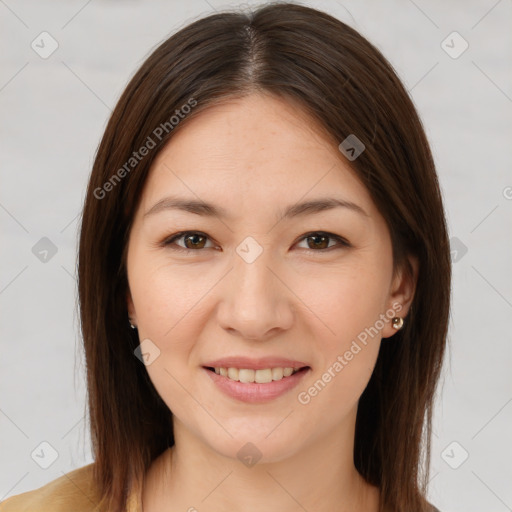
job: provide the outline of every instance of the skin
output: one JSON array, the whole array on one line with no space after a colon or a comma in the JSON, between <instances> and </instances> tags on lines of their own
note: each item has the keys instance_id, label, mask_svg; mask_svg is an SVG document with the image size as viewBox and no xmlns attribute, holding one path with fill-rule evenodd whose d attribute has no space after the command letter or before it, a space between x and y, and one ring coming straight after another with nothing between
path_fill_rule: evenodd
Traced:
<instances>
[{"instance_id":1,"label":"skin","mask_svg":"<svg viewBox=\"0 0 512 512\"><path fill-rule=\"evenodd\" d=\"M200 510L205 512L269 510L378 511L379 491L365 482L354 467L353 454L357 402L373 372L381 340L396 333L388 318L380 330L307 404L300 404L296 395L312 386L365 329L375 325L380 316L398 303L405 318L413 297L418 265L411 259L413 275L394 271L390 235L385 222L366 190L332 140L296 106L266 94L256 93L207 109L181 128L156 158L145 185L130 234L127 261L129 288L127 301L130 318L137 326L141 341L149 338L161 353L146 369L157 391L172 412L176 444L155 460L147 473L143 494L144 511ZM208 361L229 355L289 357L304 362L312 368L296 388L265 404L244 403L222 394L202 367ZM227 209L230 218L220 219L167 208L144 216L161 198L171 195L210 202ZM290 204L321 197L337 197L357 204L367 215L346 208L337 208L279 221L279 213ZM255 239L263 251L253 263L246 262L235 250L248 235ZM263 454L256 465L246 468L236 454L249 441ZM329 238L318 248L314 238L303 238L314 231L330 232L347 240L351 246L338 245L337 239ZM182 238L165 247L161 242L184 230L204 232L208 238ZM181 253L172 247L190 248Z\"/></svg>"}]
</instances>

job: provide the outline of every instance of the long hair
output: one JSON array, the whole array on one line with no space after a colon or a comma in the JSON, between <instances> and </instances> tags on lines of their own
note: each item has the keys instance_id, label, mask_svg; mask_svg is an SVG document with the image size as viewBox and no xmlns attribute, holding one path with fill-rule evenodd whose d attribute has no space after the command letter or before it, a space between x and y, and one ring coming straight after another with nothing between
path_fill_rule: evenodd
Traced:
<instances>
[{"instance_id":1,"label":"long hair","mask_svg":"<svg viewBox=\"0 0 512 512\"><path fill-rule=\"evenodd\" d=\"M413 305L403 329L381 345L376 367L358 405L353 462L363 478L381 489L381 511L406 512L427 510L426 487L429 467L432 407L445 349L449 316L451 269L446 223L435 166L422 124L411 100L390 63L371 43L349 26L322 11L291 3L266 4L250 12L234 11L209 15L184 27L156 48L133 76L116 105L97 150L83 209L79 247L78 271L81 324L87 368L88 403L94 458L94 477L103 505L111 512L123 511L131 484L141 481L152 460L174 443L171 412L155 390L142 363L133 354L140 341L128 324L126 295L128 289L125 260L129 232L152 161L174 134L208 107L261 90L292 102L319 124L336 147L352 134L366 146L364 152L349 164L367 189L386 222L391 236L395 269L406 264L408 254L416 256L420 266Z\"/></svg>"}]
</instances>

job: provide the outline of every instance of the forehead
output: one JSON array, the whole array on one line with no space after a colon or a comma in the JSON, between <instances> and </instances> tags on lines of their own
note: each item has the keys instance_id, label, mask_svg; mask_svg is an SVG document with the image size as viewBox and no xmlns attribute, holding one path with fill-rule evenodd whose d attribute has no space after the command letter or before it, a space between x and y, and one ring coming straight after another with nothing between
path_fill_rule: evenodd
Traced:
<instances>
[{"instance_id":1,"label":"forehead","mask_svg":"<svg viewBox=\"0 0 512 512\"><path fill-rule=\"evenodd\" d=\"M145 188L141 205L146 210L165 193L179 193L205 200L234 205L237 197L246 204L259 209L268 205L288 203L327 193L339 192L351 201L357 198L361 206L371 207L371 200L365 188L339 151L336 143L324 129L295 104L274 96L257 93L208 108L186 123L173 136L154 161Z\"/></svg>"},{"instance_id":2,"label":"forehead","mask_svg":"<svg viewBox=\"0 0 512 512\"><path fill-rule=\"evenodd\" d=\"M200 113L173 136L166 149L174 156L195 148L190 157L198 159L216 157L231 161L262 163L271 158L284 159L288 161L299 160L304 153L321 152L332 154L336 146L333 140L327 141L330 136L324 128L307 114L298 104L269 94L255 93L244 97L231 99L219 105L210 106Z\"/></svg>"}]
</instances>

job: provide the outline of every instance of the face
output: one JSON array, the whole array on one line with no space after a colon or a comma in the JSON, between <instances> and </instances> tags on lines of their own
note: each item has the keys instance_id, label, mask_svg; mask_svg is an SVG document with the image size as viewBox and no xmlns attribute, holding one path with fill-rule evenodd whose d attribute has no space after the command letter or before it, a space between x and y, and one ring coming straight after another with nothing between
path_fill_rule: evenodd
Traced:
<instances>
[{"instance_id":1,"label":"face","mask_svg":"<svg viewBox=\"0 0 512 512\"><path fill-rule=\"evenodd\" d=\"M405 316L412 297L413 285L403 272L394 272L390 236L386 225L363 184L357 178L336 146L320 135L322 130L291 104L267 95L255 94L207 109L178 131L156 159L150 171L130 234L127 261L129 287L128 310L147 355L146 367L153 384L173 414L174 426L217 453L233 458L248 441L255 445L265 461L277 461L353 428L358 401L373 372L381 340L396 333L390 321L393 316ZM205 368L234 367L245 371L228 370L228 377ZM178 207L177 201L207 203L210 207L194 205ZM303 369L280 380L286 367ZM232 382L237 377L242 380L256 379L263 382ZM234 360L215 363L223 357Z\"/></svg>"}]
</instances>

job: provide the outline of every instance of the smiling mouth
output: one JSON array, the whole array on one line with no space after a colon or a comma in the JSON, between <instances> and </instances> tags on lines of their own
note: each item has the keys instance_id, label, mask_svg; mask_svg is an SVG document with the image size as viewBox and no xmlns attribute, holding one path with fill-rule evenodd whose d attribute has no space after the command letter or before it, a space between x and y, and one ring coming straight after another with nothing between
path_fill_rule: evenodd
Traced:
<instances>
[{"instance_id":1,"label":"smiling mouth","mask_svg":"<svg viewBox=\"0 0 512 512\"><path fill-rule=\"evenodd\" d=\"M285 379L297 373L304 372L310 368L308 365L300 368L282 367L269 368L256 370L252 369L226 368L203 367L206 369L235 382L264 384Z\"/></svg>"}]
</instances>

